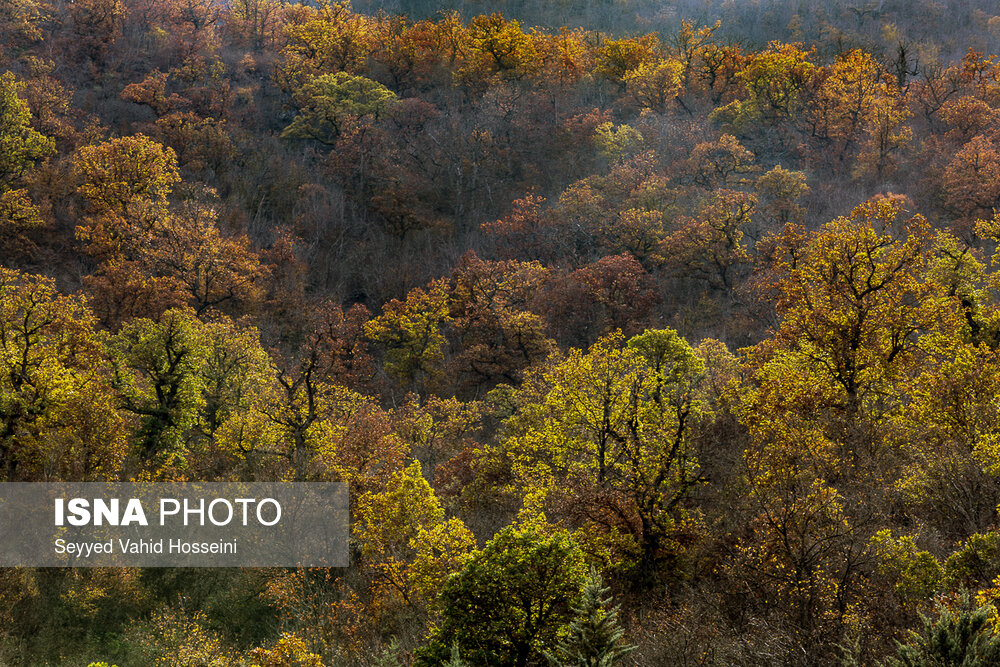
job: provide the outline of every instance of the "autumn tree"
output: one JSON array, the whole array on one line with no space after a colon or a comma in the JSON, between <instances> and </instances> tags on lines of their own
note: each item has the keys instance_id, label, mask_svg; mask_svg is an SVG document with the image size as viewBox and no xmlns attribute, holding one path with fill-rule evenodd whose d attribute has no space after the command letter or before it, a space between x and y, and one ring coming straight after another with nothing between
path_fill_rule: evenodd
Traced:
<instances>
[{"instance_id":1,"label":"autumn tree","mask_svg":"<svg viewBox=\"0 0 1000 667\"><path fill-rule=\"evenodd\" d=\"M89 280L110 323L135 315L158 315L163 309L188 301L199 314L232 301L251 301L259 297L265 272L247 237L226 237L219 232L213 191L205 190L201 195L171 207L168 198L180 178L175 152L139 134L80 149L73 160L79 181L78 192L85 198L89 214L76 232L85 242L87 252L102 261L101 271ZM133 302L138 289L146 296L144 307L132 308L126 302Z\"/></svg>"},{"instance_id":2,"label":"autumn tree","mask_svg":"<svg viewBox=\"0 0 1000 667\"><path fill-rule=\"evenodd\" d=\"M535 195L530 195L512 202L509 213L496 221L482 223L481 229L494 244L496 253L503 259L515 259L523 261L537 260L550 263L565 255L572 254L575 250L565 237L565 229L558 217L545 207L546 199Z\"/></svg>"},{"instance_id":3,"label":"autumn tree","mask_svg":"<svg viewBox=\"0 0 1000 667\"><path fill-rule=\"evenodd\" d=\"M755 162L754 154L741 145L733 135L723 134L718 140L700 143L692 150L691 155L684 167L684 172L689 175L695 184L706 189L737 186L751 174L759 170Z\"/></svg>"},{"instance_id":4,"label":"autumn tree","mask_svg":"<svg viewBox=\"0 0 1000 667\"><path fill-rule=\"evenodd\" d=\"M337 305L324 304L311 324L312 330L296 349L288 351L273 350L275 370L269 390L246 417L227 430L226 447L246 462L251 469L300 481L319 478L335 479L351 484L352 493L360 493L385 482L388 476L401 467L408 453L407 444L393 431L389 415L371 398L349 388L348 384L369 390L373 371L363 332L368 319L368 311L359 305L345 311Z\"/></svg>"},{"instance_id":5,"label":"autumn tree","mask_svg":"<svg viewBox=\"0 0 1000 667\"><path fill-rule=\"evenodd\" d=\"M254 52L260 52L273 47L280 42L285 19L283 4L275 0L236 0L229 5L229 11L226 17L231 29L243 43L247 44Z\"/></svg>"},{"instance_id":6,"label":"autumn tree","mask_svg":"<svg viewBox=\"0 0 1000 667\"><path fill-rule=\"evenodd\" d=\"M480 551L475 552L460 572L448 579L441 593L442 617L428 644L418 651L416 665L439 664L451 654L452 646L457 644L461 657L471 665L508 664L517 667L524 667L541 659L543 650L552 646L559 630L570 618L586 576L583 553L564 530L547 535L530 525L504 528Z\"/></svg>"},{"instance_id":7,"label":"autumn tree","mask_svg":"<svg viewBox=\"0 0 1000 667\"><path fill-rule=\"evenodd\" d=\"M384 346L386 353L385 369L403 382L418 388L431 387L439 381L444 362L447 342L443 328L452 318L449 307L446 281L440 280L430 284L427 289L415 288L408 294L405 302L394 300L386 304L382 315L365 324L366 334L374 341Z\"/></svg>"},{"instance_id":8,"label":"autumn tree","mask_svg":"<svg viewBox=\"0 0 1000 667\"><path fill-rule=\"evenodd\" d=\"M7 71L0 76L0 188L6 191L40 159L54 152L54 142L31 127L32 114L27 103L22 97L24 93L24 83L17 80L12 72Z\"/></svg>"},{"instance_id":9,"label":"autumn tree","mask_svg":"<svg viewBox=\"0 0 1000 667\"><path fill-rule=\"evenodd\" d=\"M0 10L0 35L2 35L5 49L17 48L40 39L43 35L42 26L46 16L47 7L44 3L31 0L21 0L23 1L5 3ZM6 58L10 54L2 53Z\"/></svg>"},{"instance_id":10,"label":"autumn tree","mask_svg":"<svg viewBox=\"0 0 1000 667\"><path fill-rule=\"evenodd\" d=\"M836 219L800 245L787 227L785 236L789 243L779 261L779 314L783 320L774 345L760 346L762 370L774 362L782 366L795 359L805 373L823 376L826 399L841 407L852 428L859 428L865 411L891 395L888 389L921 355L920 335L950 322L948 302L928 275L932 237L922 217L914 216L901 228L895 226L903 203L895 198L874 199L857 207L849 217ZM844 441L846 460L860 461L859 457L877 457L881 452L876 434L862 431Z\"/></svg>"},{"instance_id":11,"label":"autumn tree","mask_svg":"<svg viewBox=\"0 0 1000 667\"><path fill-rule=\"evenodd\" d=\"M721 26L721 21L717 21L714 25L699 25L693 21L687 20L682 20L680 29L667 40L668 51L682 66L682 79L685 87L689 87L694 77L699 59L704 51L712 44L714 34Z\"/></svg>"},{"instance_id":12,"label":"autumn tree","mask_svg":"<svg viewBox=\"0 0 1000 667\"><path fill-rule=\"evenodd\" d=\"M77 232L86 242L90 252L100 257L114 255L131 249L139 240L139 236L150 228L165 209L168 196L180 179L175 152L141 134L79 148L73 159L74 171L78 180L78 193L83 197L90 215Z\"/></svg>"},{"instance_id":13,"label":"autumn tree","mask_svg":"<svg viewBox=\"0 0 1000 667\"><path fill-rule=\"evenodd\" d=\"M809 235L791 226L784 228L777 264L779 328L773 339L761 343L750 352L750 386L742 391L741 417L755 443L744 452L750 506L758 518L745 548L747 575L770 584L761 587L760 596L781 596L783 611L803 636L819 636L833 629L857 593L872 523L881 506L873 491L898 483L906 457L906 437L899 438L894 423L909 401L906 392L938 337L956 337L961 327L957 301L948 297L932 273L935 255L934 236L920 216L901 221L903 201L890 197L871 200Z\"/></svg>"},{"instance_id":14,"label":"autumn tree","mask_svg":"<svg viewBox=\"0 0 1000 667\"><path fill-rule=\"evenodd\" d=\"M116 363L115 385L120 395L123 409L139 418L135 438L141 457L166 462L172 458L182 461L188 452L204 399L202 379L199 372L206 356L209 342L203 335L201 323L189 312L181 310L167 311L159 322L140 318L125 326L110 343L112 359Z\"/></svg>"},{"instance_id":15,"label":"autumn tree","mask_svg":"<svg viewBox=\"0 0 1000 667\"><path fill-rule=\"evenodd\" d=\"M78 138L75 122L78 114L72 104L73 91L56 76L57 65L54 60L30 56L26 57L27 71L24 81L23 96L28 103L34 117L34 127L43 134L52 137L58 142L74 143Z\"/></svg>"},{"instance_id":16,"label":"autumn tree","mask_svg":"<svg viewBox=\"0 0 1000 667\"><path fill-rule=\"evenodd\" d=\"M173 309L166 312L156 321L138 317L125 325L108 343L114 370L114 383L120 409L132 417L134 452L139 466L153 476L167 479L208 474L217 463L208 452L236 428L245 425L251 413L269 393L275 376L271 360L261 345L259 332L255 328L235 323L225 317L203 323L191 310Z\"/></svg>"},{"instance_id":17,"label":"autumn tree","mask_svg":"<svg viewBox=\"0 0 1000 667\"><path fill-rule=\"evenodd\" d=\"M595 128L593 141L602 156L611 161L620 160L633 154L642 147L643 137L639 132L629 125L623 124L616 126L611 121L600 124Z\"/></svg>"},{"instance_id":18,"label":"autumn tree","mask_svg":"<svg viewBox=\"0 0 1000 667\"><path fill-rule=\"evenodd\" d=\"M1000 191L997 184L997 162L1000 152L995 142L985 135L978 135L963 146L946 167L942 176L945 204L959 217L967 223L979 217L990 217L994 208L1000 207Z\"/></svg>"},{"instance_id":19,"label":"autumn tree","mask_svg":"<svg viewBox=\"0 0 1000 667\"><path fill-rule=\"evenodd\" d=\"M453 492L457 489L442 488L438 480L439 466L457 457L463 457L476 446L476 437L480 434L481 407L477 401L463 401L456 398L441 398L433 395L423 398L416 394L409 394L407 402L393 411L394 429L409 446L414 458L420 461L429 479L433 480L439 493Z\"/></svg>"},{"instance_id":20,"label":"autumn tree","mask_svg":"<svg viewBox=\"0 0 1000 667\"><path fill-rule=\"evenodd\" d=\"M681 273L704 279L715 289L731 289L740 265L749 262L749 251L743 235L750 222L757 200L754 195L732 190L718 190L703 201L694 216L682 218L675 222L677 229L664 239L661 253Z\"/></svg>"},{"instance_id":21,"label":"autumn tree","mask_svg":"<svg viewBox=\"0 0 1000 667\"><path fill-rule=\"evenodd\" d=\"M641 324L649 314L659 298L654 288L652 277L631 254L606 256L589 265L575 271L568 278L580 285L588 300L596 306L596 312L587 314L594 320L601 322L604 327L598 332L602 334L618 329L628 332L637 331L642 328ZM581 304L577 301L571 307L579 308Z\"/></svg>"},{"instance_id":22,"label":"autumn tree","mask_svg":"<svg viewBox=\"0 0 1000 667\"><path fill-rule=\"evenodd\" d=\"M370 50L373 33L370 28L372 20L360 14L353 12L348 1L334 2L324 0L315 7L300 6L296 12L290 15L285 31L286 44L282 50L283 61L278 72L278 79L287 90L294 90L304 84L309 78L337 72L356 73L361 70L365 57Z\"/></svg>"},{"instance_id":23,"label":"autumn tree","mask_svg":"<svg viewBox=\"0 0 1000 667\"><path fill-rule=\"evenodd\" d=\"M626 75L640 66L654 60L659 50L659 42L655 34L648 34L641 37L633 38L611 39L605 40L598 49L595 70L600 74L624 88Z\"/></svg>"},{"instance_id":24,"label":"autumn tree","mask_svg":"<svg viewBox=\"0 0 1000 667\"><path fill-rule=\"evenodd\" d=\"M467 60L461 72L462 76L480 78L496 75L502 79L521 79L535 72L540 66L540 60L533 41L530 36L523 32L518 21L513 19L507 20L499 13L476 15L470 22L466 33L467 47Z\"/></svg>"},{"instance_id":25,"label":"autumn tree","mask_svg":"<svg viewBox=\"0 0 1000 667\"><path fill-rule=\"evenodd\" d=\"M748 56L736 44L722 45L710 43L702 48L700 54L700 66L698 70L698 80L699 88L704 90L713 106L720 106L724 102L728 102L737 92L740 86L739 73L745 65L745 61Z\"/></svg>"},{"instance_id":26,"label":"autumn tree","mask_svg":"<svg viewBox=\"0 0 1000 667\"><path fill-rule=\"evenodd\" d=\"M964 88L963 74L961 65L957 63L950 65L939 63L928 63L920 68L919 75L912 85L915 104L922 114L925 120L933 126L940 124L939 113L944 105Z\"/></svg>"},{"instance_id":27,"label":"autumn tree","mask_svg":"<svg viewBox=\"0 0 1000 667\"><path fill-rule=\"evenodd\" d=\"M192 111L169 113L158 119L155 124L158 138L167 146L176 150L179 167L190 173L201 173L208 177L225 172L229 167L236 153L235 147L230 135L230 130L225 123L211 118L202 118Z\"/></svg>"},{"instance_id":28,"label":"autumn tree","mask_svg":"<svg viewBox=\"0 0 1000 667\"><path fill-rule=\"evenodd\" d=\"M120 96L124 100L139 104L145 105L152 109L159 117L185 105L189 102L176 93L167 94L167 82L169 74L156 69L147 75L142 81L131 83L123 89Z\"/></svg>"},{"instance_id":29,"label":"autumn tree","mask_svg":"<svg viewBox=\"0 0 1000 667\"><path fill-rule=\"evenodd\" d=\"M332 146L340 135L343 124L350 117L368 117L377 118L396 100L396 96L384 86L365 77L351 75L345 72L338 72L334 74L324 74L308 80L296 93L300 112L281 135L290 138L309 138Z\"/></svg>"},{"instance_id":30,"label":"autumn tree","mask_svg":"<svg viewBox=\"0 0 1000 667\"><path fill-rule=\"evenodd\" d=\"M442 59L446 57L441 41L449 31L451 20L443 17L436 21L426 20L415 22L406 16L393 16L379 22L375 28L377 35L371 56L376 64L374 70L379 74L375 78L388 83L394 90L422 88L432 82L439 71L444 69Z\"/></svg>"},{"instance_id":31,"label":"autumn tree","mask_svg":"<svg viewBox=\"0 0 1000 667\"><path fill-rule=\"evenodd\" d=\"M656 567L678 547L674 541L676 527L685 520L682 503L701 478L691 444L691 428L702 410L693 393L703 367L686 342L671 330L649 330L626 342L619 332L601 339L586 352L571 350L566 359L545 370L539 386L525 386L526 404L506 425L504 441L488 460L509 459L516 479L527 488L540 488L560 514L573 522L605 533L627 535L639 546L645 575L654 575Z\"/></svg>"},{"instance_id":32,"label":"autumn tree","mask_svg":"<svg viewBox=\"0 0 1000 667\"><path fill-rule=\"evenodd\" d=\"M627 96L639 109L649 109L658 113L664 113L677 103L683 90L683 64L675 60L667 58L643 62L625 73L623 79Z\"/></svg>"},{"instance_id":33,"label":"autumn tree","mask_svg":"<svg viewBox=\"0 0 1000 667\"><path fill-rule=\"evenodd\" d=\"M766 217L766 221L776 228L792 223L801 224L806 209L798 202L809 192L805 172L791 171L778 165L756 179L755 185L759 204L756 210Z\"/></svg>"},{"instance_id":34,"label":"autumn tree","mask_svg":"<svg viewBox=\"0 0 1000 667\"><path fill-rule=\"evenodd\" d=\"M427 613L437 606L437 597L450 575L461 570L475 546L474 537L459 518L446 519L444 511L430 486L422 475L419 462L414 462L390 477L384 490L366 493L358 499L356 528L362 543L362 553L374 579L374 592L370 607L375 614L389 616L401 606L418 615Z\"/></svg>"},{"instance_id":35,"label":"autumn tree","mask_svg":"<svg viewBox=\"0 0 1000 667\"><path fill-rule=\"evenodd\" d=\"M883 87L883 70L874 57L858 48L839 56L831 66L818 72L813 83L816 88L805 115L812 137L822 145L821 153L827 158L831 155L842 161L854 150L860 139L865 119Z\"/></svg>"},{"instance_id":36,"label":"autumn tree","mask_svg":"<svg viewBox=\"0 0 1000 667\"><path fill-rule=\"evenodd\" d=\"M165 217L146 238L153 245L138 255L150 273L171 278L190 296L190 301L198 315L211 308L217 308L231 301L249 302L259 298L265 273L258 256L249 246L249 240L244 236L234 238L223 236L217 228L215 211L205 206L189 205Z\"/></svg>"},{"instance_id":37,"label":"autumn tree","mask_svg":"<svg viewBox=\"0 0 1000 667\"><path fill-rule=\"evenodd\" d=\"M587 43L586 34L582 28L573 30L561 26L555 34L535 32L532 36L542 64L540 76L553 84L552 96L554 100L556 92L560 91L564 92L571 85L583 80L592 69L595 57L594 48Z\"/></svg>"},{"instance_id":38,"label":"autumn tree","mask_svg":"<svg viewBox=\"0 0 1000 667\"><path fill-rule=\"evenodd\" d=\"M0 344L4 353L0 359L0 463L7 482L57 478L84 480L113 479L119 469L124 444L121 439L122 421L115 409L111 391L109 370L95 319L82 298L58 294L51 279L0 268Z\"/></svg>"},{"instance_id":39,"label":"autumn tree","mask_svg":"<svg viewBox=\"0 0 1000 667\"><path fill-rule=\"evenodd\" d=\"M771 126L796 118L805 106L807 89L815 74L817 68L810 60L811 53L802 49L799 45L771 42L766 50L751 54L739 76L747 96L715 111L714 115L738 132L747 133L758 123Z\"/></svg>"},{"instance_id":40,"label":"autumn tree","mask_svg":"<svg viewBox=\"0 0 1000 667\"><path fill-rule=\"evenodd\" d=\"M17 236L23 231L43 224L38 206L30 198L26 189L16 187L21 184L22 178L33 166L35 162L54 152L55 145L53 140L33 129L31 125L32 115L27 103L23 98L25 86L9 71L0 76L0 228L8 238Z\"/></svg>"},{"instance_id":41,"label":"autumn tree","mask_svg":"<svg viewBox=\"0 0 1000 667\"><path fill-rule=\"evenodd\" d=\"M892 91L878 97L870 107L864 117L863 127L865 135L860 147L856 166L852 173L856 176L872 175L880 181L895 172L901 164L901 159L913 137L913 129L904 124L912 115L898 91Z\"/></svg>"},{"instance_id":42,"label":"autumn tree","mask_svg":"<svg viewBox=\"0 0 1000 667\"><path fill-rule=\"evenodd\" d=\"M124 4L119 0L86 0L72 5L69 12L72 19L72 28L76 39L75 46L80 50L80 54L98 63L102 63L109 48L120 37L126 12Z\"/></svg>"},{"instance_id":43,"label":"autumn tree","mask_svg":"<svg viewBox=\"0 0 1000 667\"><path fill-rule=\"evenodd\" d=\"M553 348L545 333L542 319L530 309L546 277L546 270L536 262L485 262L473 254L467 254L454 272L450 297L453 334L459 350L452 365L473 387L489 387L497 382L518 383L522 370L544 359Z\"/></svg>"}]
</instances>

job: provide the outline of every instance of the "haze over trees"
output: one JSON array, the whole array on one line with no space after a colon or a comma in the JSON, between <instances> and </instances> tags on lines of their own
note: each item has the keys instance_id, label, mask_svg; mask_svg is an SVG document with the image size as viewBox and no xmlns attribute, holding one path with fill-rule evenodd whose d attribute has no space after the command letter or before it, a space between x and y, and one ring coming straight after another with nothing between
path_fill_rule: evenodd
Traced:
<instances>
[{"instance_id":1,"label":"haze over trees","mask_svg":"<svg viewBox=\"0 0 1000 667\"><path fill-rule=\"evenodd\" d=\"M0 571L0 664L133 665L925 665L950 657L991 665L1000 644L1000 20L992 2L799 2L428 3L88 0L59 4L14 0L0 6L0 471L3 481L341 481L351 491L351 566L343 569L8 569Z\"/></svg>"}]
</instances>

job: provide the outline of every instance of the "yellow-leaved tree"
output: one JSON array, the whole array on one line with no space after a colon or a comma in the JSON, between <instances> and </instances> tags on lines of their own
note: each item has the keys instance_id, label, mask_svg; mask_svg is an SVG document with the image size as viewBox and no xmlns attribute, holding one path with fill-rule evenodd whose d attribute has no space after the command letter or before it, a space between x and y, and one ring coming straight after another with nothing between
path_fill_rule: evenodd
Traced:
<instances>
[{"instance_id":1,"label":"yellow-leaved tree","mask_svg":"<svg viewBox=\"0 0 1000 667\"><path fill-rule=\"evenodd\" d=\"M542 496L551 516L566 519L593 543L609 545L611 552L597 555L614 561L637 549L644 574L649 575L681 549L680 538L693 519L684 510L683 500L702 479L691 441L692 427L704 411L695 394L704 366L688 344L672 330L650 330L626 341L619 331L602 338L587 351L571 350L566 358L533 375L521 390L519 411L507 421L500 444L481 453L484 472L498 465L511 465L514 486L537 502Z\"/></svg>"}]
</instances>

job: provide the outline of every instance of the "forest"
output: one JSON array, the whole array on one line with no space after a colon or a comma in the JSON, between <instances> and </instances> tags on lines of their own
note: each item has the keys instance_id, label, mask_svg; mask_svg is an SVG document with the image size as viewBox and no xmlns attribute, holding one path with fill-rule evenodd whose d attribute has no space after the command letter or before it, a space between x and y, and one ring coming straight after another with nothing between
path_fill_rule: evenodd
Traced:
<instances>
[{"instance_id":1,"label":"forest","mask_svg":"<svg viewBox=\"0 0 1000 667\"><path fill-rule=\"evenodd\" d=\"M1000 9L990 0L559 0L342 0L0 0L0 482L342 481L351 491L349 568L0 568L0 665L275 667L948 666L1000 665Z\"/></svg>"}]
</instances>

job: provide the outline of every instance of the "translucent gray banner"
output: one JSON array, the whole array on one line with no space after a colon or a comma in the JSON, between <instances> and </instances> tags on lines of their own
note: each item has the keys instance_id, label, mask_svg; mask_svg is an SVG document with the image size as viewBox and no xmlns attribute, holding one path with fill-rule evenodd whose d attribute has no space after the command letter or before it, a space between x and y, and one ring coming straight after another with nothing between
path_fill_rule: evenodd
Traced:
<instances>
[{"instance_id":1,"label":"translucent gray banner","mask_svg":"<svg viewBox=\"0 0 1000 667\"><path fill-rule=\"evenodd\" d=\"M347 484L331 483L0 483L0 566L68 567L346 567L348 563L349 512Z\"/></svg>"}]
</instances>

